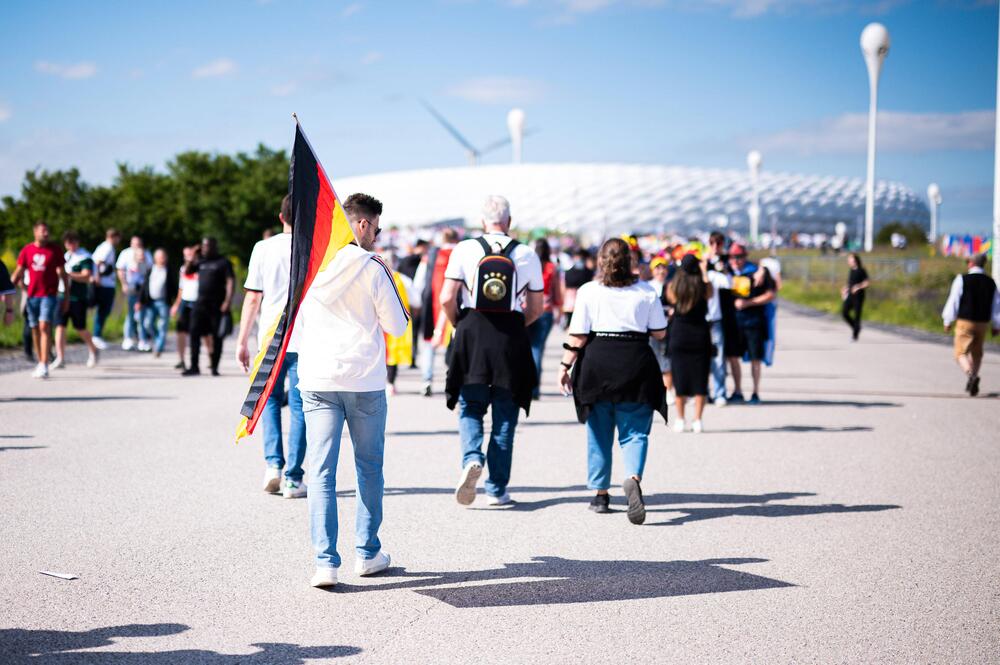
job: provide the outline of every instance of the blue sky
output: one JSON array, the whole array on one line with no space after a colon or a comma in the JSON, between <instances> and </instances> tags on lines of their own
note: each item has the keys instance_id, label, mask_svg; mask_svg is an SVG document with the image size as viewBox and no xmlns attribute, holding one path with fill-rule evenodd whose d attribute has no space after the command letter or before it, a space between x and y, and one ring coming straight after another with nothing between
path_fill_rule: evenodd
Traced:
<instances>
[{"instance_id":1,"label":"blue sky","mask_svg":"<svg viewBox=\"0 0 1000 665\"><path fill-rule=\"evenodd\" d=\"M87 180L104 183L113 179L117 162L159 166L180 150L251 151L258 142L286 149L292 138L291 111L296 111L332 177L465 163L465 154L418 103L422 97L438 108L477 146L506 136L505 112L520 105L537 134L525 139L525 160L627 162L744 168L747 149L760 148L767 170L864 177L868 84L858 42L861 29L873 19L886 24L893 40L881 80L878 178L900 180L922 194L931 180L943 188L942 230L987 232L991 222L998 10L995 3L970 0L446 0L310 2L306 0L164 2L18 2L0 7L0 194L16 193L25 169L79 167ZM500 150L483 161L506 162L510 150Z\"/></svg>"}]
</instances>

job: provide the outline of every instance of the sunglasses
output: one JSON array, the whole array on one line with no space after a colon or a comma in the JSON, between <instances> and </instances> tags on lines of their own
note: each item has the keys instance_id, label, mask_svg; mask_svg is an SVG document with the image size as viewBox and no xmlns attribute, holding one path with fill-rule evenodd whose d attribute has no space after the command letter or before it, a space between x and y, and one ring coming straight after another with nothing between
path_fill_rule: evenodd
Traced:
<instances>
[{"instance_id":1,"label":"sunglasses","mask_svg":"<svg viewBox=\"0 0 1000 665\"><path fill-rule=\"evenodd\" d=\"M377 227L379 228L376 228L374 237L377 238L380 234L382 230L381 227ZM364 218L360 221L363 221L369 225L373 224L368 220L369 219Z\"/></svg>"}]
</instances>

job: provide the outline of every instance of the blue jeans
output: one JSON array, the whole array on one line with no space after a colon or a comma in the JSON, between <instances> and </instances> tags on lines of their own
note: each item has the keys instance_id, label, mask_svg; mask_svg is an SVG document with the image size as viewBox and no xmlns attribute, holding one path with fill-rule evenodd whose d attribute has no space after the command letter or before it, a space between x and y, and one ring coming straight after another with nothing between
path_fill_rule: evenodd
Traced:
<instances>
[{"instance_id":1,"label":"blue jeans","mask_svg":"<svg viewBox=\"0 0 1000 665\"><path fill-rule=\"evenodd\" d=\"M102 337L103 328L108 317L113 307L115 296L115 287L102 287L100 286L95 288L96 304L96 308L94 322L93 333L95 337Z\"/></svg>"},{"instance_id":2,"label":"blue jeans","mask_svg":"<svg viewBox=\"0 0 1000 665\"><path fill-rule=\"evenodd\" d=\"M650 405L632 402L614 403L601 401L592 405L586 424L588 439L588 488L594 490L608 490L611 484L612 450L616 428L625 466L625 475L642 477L647 453L649 435L653 419L653 409Z\"/></svg>"},{"instance_id":3,"label":"blue jeans","mask_svg":"<svg viewBox=\"0 0 1000 665\"><path fill-rule=\"evenodd\" d=\"M308 467L308 504L311 532L317 567L338 568L342 560L336 549L338 530L336 479L341 437L345 420L353 443L357 477L356 538L356 554L363 559L373 559L381 549L378 532L382 519L382 504L384 488L383 459L387 405L384 390L368 392L332 392L301 391L306 428Z\"/></svg>"},{"instance_id":4,"label":"blue jeans","mask_svg":"<svg viewBox=\"0 0 1000 665\"><path fill-rule=\"evenodd\" d=\"M713 399L726 398L726 380L727 372L726 359L724 353L724 335L722 321L710 322L711 343L715 346L715 353L712 357L710 363L710 368L712 380L709 396Z\"/></svg>"},{"instance_id":5,"label":"blue jeans","mask_svg":"<svg viewBox=\"0 0 1000 665\"><path fill-rule=\"evenodd\" d=\"M424 340L422 346L420 346L418 354L422 380L426 383L432 382L434 373L435 349L432 345L430 340Z\"/></svg>"},{"instance_id":6,"label":"blue jeans","mask_svg":"<svg viewBox=\"0 0 1000 665\"><path fill-rule=\"evenodd\" d=\"M483 384L472 384L461 387L459 398L459 431L462 448L462 467L474 461L487 467L488 477L485 483L486 493L491 496L502 496L506 490L511 475L513 441L519 414L518 407L513 400L513 394L508 390ZM483 419L489 407L492 407L492 428L486 455L481 452L484 436Z\"/></svg>"},{"instance_id":7,"label":"blue jeans","mask_svg":"<svg viewBox=\"0 0 1000 665\"><path fill-rule=\"evenodd\" d=\"M149 336L143 322L143 318L147 308L141 306L141 299L139 294L128 294L127 299L127 307L125 319L125 325L124 338L135 340L137 337L141 343L147 343ZM135 312L135 306L138 302L140 305L140 312Z\"/></svg>"},{"instance_id":8,"label":"blue jeans","mask_svg":"<svg viewBox=\"0 0 1000 665\"><path fill-rule=\"evenodd\" d=\"M153 350L158 353L162 352L165 346L168 328L170 307L165 299L151 301L151 306L144 309L143 326L148 335L154 336Z\"/></svg>"},{"instance_id":9,"label":"blue jeans","mask_svg":"<svg viewBox=\"0 0 1000 665\"><path fill-rule=\"evenodd\" d=\"M29 297L26 303L26 317L29 325L32 329L38 327L39 322L45 322L55 326L60 313L59 306L60 301L58 297L54 296L33 296Z\"/></svg>"},{"instance_id":10,"label":"blue jeans","mask_svg":"<svg viewBox=\"0 0 1000 665\"><path fill-rule=\"evenodd\" d=\"M527 331L540 386L541 382L542 361L545 345L554 323L554 317L551 310L546 310L537 320L527 327ZM535 388L534 395L536 399L539 395L539 388Z\"/></svg>"},{"instance_id":11,"label":"blue jeans","mask_svg":"<svg viewBox=\"0 0 1000 665\"><path fill-rule=\"evenodd\" d=\"M298 360L298 353L286 353L283 363L274 384L274 388L263 409L262 418L264 429L264 453L267 464L272 467L284 468L286 464L283 448L281 421L281 412L282 404L285 400L285 377L288 376L290 388L287 401L290 413L288 464L284 474L286 478L299 482L303 476L302 466L306 451L306 430L301 393L298 388L297 364Z\"/></svg>"}]
</instances>

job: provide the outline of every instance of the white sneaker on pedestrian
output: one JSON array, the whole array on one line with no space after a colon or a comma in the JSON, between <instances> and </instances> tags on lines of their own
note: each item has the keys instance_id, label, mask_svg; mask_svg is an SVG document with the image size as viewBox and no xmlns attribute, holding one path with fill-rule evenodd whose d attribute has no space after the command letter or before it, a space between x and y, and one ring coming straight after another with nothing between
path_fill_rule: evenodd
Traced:
<instances>
[{"instance_id":1,"label":"white sneaker on pedestrian","mask_svg":"<svg viewBox=\"0 0 1000 665\"><path fill-rule=\"evenodd\" d=\"M714 400L714 405L718 407L723 407L727 406L728 403L726 398L724 397L719 397Z\"/></svg>"},{"instance_id":2,"label":"white sneaker on pedestrian","mask_svg":"<svg viewBox=\"0 0 1000 665\"><path fill-rule=\"evenodd\" d=\"M693 420L691 427L691 431L694 433L699 433L699 434L703 432L703 425L701 420Z\"/></svg>"},{"instance_id":3,"label":"white sneaker on pedestrian","mask_svg":"<svg viewBox=\"0 0 1000 665\"><path fill-rule=\"evenodd\" d=\"M268 466L265 471L263 488L265 492L272 493L270 494L278 493L281 488L282 469L278 467Z\"/></svg>"},{"instance_id":4,"label":"white sneaker on pedestrian","mask_svg":"<svg viewBox=\"0 0 1000 665\"><path fill-rule=\"evenodd\" d=\"M108 346L107 342L101 337L94 336L92 340L95 346L99 350L107 350Z\"/></svg>"},{"instance_id":5,"label":"white sneaker on pedestrian","mask_svg":"<svg viewBox=\"0 0 1000 665\"><path fill-rule=\"evenodd\" d=\"M49 369L52 370L62 368L64 368L64 359L58 355L55 360L49 365Z\"/></svg>"},{"instance_id":6,"label":"white sneaker on pedestrian","mask_svg":"<svg viewBox=\"0 0 1000 665\"><path fill-rule=\"evenodd\" d=\"M123 351L130 351L134 349L137 343L132 339L126 338L123 339L121 347Z\"/></svg>"},{"instance_id":7,"label":"white sneaker on pedestrian","mask_svg":"<svg viewBox=\"0 0 1000 665\"><path fill-rule=\"evenodd\" d=\"M501 496L489 496L487 502L489 506L502 506L511 505L515 503L508 493L505 491Z\"/></svg>"},{"instance_id":8,"label":"white sneaker on pedestrian","mask_svg":"<svg viewBox=\"0 0 1000 665\"><path fill-rule=\"evenodd\" d=\"M288 499L303 498L307 496L307 489L305 485L302 481L296 481L286 478L282 484L282 494L284 498Z\"/></svg>"},{"instance_id":9,"label":"white sneaker on pedestrian","mask_svg":"<svg viewBox=\"0 0 1000 665\"><path fill-rule=\"evenodd\" d=\"M683 433L685 430L685 419L675 419L674 423L672 428L675 433Z\"/></svg>"},{"instance_id":10,"label":"white sneaker on pedestrian","mask_svg":"<svg viewBox=\"0 0 1000 665\"><path fill-rule=\"evenodd\" d=\"M99 352L92 352L88 354L88 359L86 363L86 368L91 368L95 367L98 363L99 357Z\"/></svg>"},{"instance_id":11,"label":"white sneaker on pedestrian","mask_svg":"<svg viewBox=\"0 0 1000 665\"><path fill-rule=\"evenodd\" d=\"M674 406L676 399L676 392L672 389L668 389L666 393L666 404L669 406Z\"/></svg>"},{"instance_id":12,"label":"white sneaker on pedestrian","mask_svg":"<svg viewBox=\"0 0 1000 665\"><path fill-rule=\"evenodd\" d=\"M152 351L152 345L148 342L139 342L138 347L138 351L143 352L148 352Z\"/></svg>"},{"instance_id":13,"label":"white sneaker on pedestrian","mask_svg":"<svg viewBox=\"0 0 1000 665\"><path fill-rule=\"evenodd\" d=\"M45 379L48 378L48 367L42 363L38 363L35 369L32 373L32 377L35 378Z\"/></svg>"},{"instance_id":14,"label":"white sneaker on pedestrian","mask_svg":"<svg viewBox=\"0 0 1000 665\"><path fill-rule=\"evenodd\" d=\"M325 568L317 567L310 583L312 587L320 588L336 586L337 582L337 568Z\"/></svg>"},{"instance_id":15,"label":"white sneaker on pedestrian","mask_svg":"<svg viewBox=\"0 0 1000 665\"><path fill-rule=\"evenodd\" d=\"M391 557L381 550L373 559L357 559L355 562L355 573L360 576L369 576L383 571L387 569L391 562Z\"/></svg>"},{"instance_id":16,"label":"white sneaker on pedestrian","mask_svg":"<svg viewBox=\"0 0 1000 665\"><path fill-rule=\"evenodd\" d=\"M476 486L479 478L482 472L482 465L477 462L470 462L463 470L460 482L456 490L455 495L456 501L462 505L470 505L474 502L476 495Z\"/></svg>"}]
</instances>

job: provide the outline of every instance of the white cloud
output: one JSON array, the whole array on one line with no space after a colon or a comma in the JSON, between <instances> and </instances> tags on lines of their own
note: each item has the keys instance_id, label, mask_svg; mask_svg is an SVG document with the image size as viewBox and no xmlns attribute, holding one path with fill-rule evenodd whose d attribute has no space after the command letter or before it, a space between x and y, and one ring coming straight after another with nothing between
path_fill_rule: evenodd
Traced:
<instances>
[{"instance_id":1,"label":"white cloud","mask_svg":"<svg viewBox=\"0 0 1000 665\"><path fill-rule=\"evenodd\" d=\"M528 79L509 77L483 77L464 81L453 86L447 90L448 94L468 101L485 104L520 103L535 101L544 96L545 86L540 82Z\"/></svg>"},{"instance_id":2,"label":"white cloud","mask_svg":"<svg viewBox=\"0 0 1000 665\"><path fill-rule=\"evenodd\" d=\"M993 111L984 110L952 113L920 113L885 111L878 114L877 142L879 151L914 153L947 150L990 150L994 147L995 119ZM802 155L864 153L867 146L867 113L848 113L800 127L777 132L745 141L745 145L756 147L764 152L787 153Z\"/></svg>"},{"instance_id":3,"label":"white cloud","mask_svg":"<svg viewBox=\"0 0 1000 665\"><path fill-rule=\"evenodd\" d=\"M283 83L272 87L270 91L273 96L281 97L285 97L290 95L297 91L298 87L298 83L294 81Z\"/></svg>"},{"instance_id":4,"label":"white cloud","mask_svg":"<svg viewBox=\"0 0 1000 665\"><path fill-rule=\"evenodd\" d=\"M4 122L8 120L12 117L13 113L9 105L2 102L0 102L0 122Z\"/></svg>"},{"instance_id":5,"label":"white cloud","mask_svg":"<svg viewBox=\"0 0 1000 665\"><path fill-rule=\"evenodd\" d=\"M356 2L348 5L341 11L341 15L343 18L347 18L356 14L362 10L364 6L363 3Z\"/></svg>"},{"instance_id":6,"label":"white cloud","mask_svg":"<svg viewBox=\"0 0 1000 665\"><path fill-rule=\"evenodd\" d=\"M233 60L226 58L220 58L197 67L192 72L192 77L197 79L204 78L210 78L226 76L236 72L237 66Z\"/></svg>"},{"instance_id":7,"label":"white cloud","mask_svg":"<svg viewBox=\"0 0 1000 665\"><path fill-rule=\"evenodd\" d=\"M383 53L375 51L372 51L365 54L361 59L361 63L364 65L369 65L377 63L383 59Z\"/></svg>"},{"instance_id":8,"label":"white cloud","mask_svg":"<svg viewBox=\"0 0 1000 665\"><path fill-rule=\"evenodd\" d=\"M76 80L91 78L98 72L97 65L92 62L83 62L67 64L63 64L46 61L37 61L35 64L35 70L41 73L60 77L65 79Z\"/></svg>"}]
</instances>

